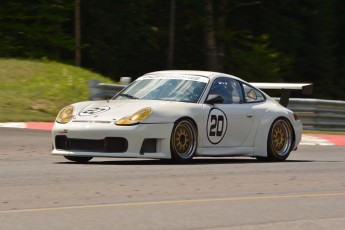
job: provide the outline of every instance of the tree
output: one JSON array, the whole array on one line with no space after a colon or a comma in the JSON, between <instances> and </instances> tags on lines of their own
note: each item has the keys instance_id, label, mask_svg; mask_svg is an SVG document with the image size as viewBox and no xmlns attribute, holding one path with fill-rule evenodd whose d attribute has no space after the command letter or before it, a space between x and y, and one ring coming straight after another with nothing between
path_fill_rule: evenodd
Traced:
<instances>
[{"instance_id":1,"label":"tree","mask_svg":"<svg viewBox=\"0 0 345 230\"><path fill-rule=\"evenodd\" d=\"M83 19L82 23L83 51L83 65L87 66L113 78L118 79L122 76L137 76L144 72L155 70L155 63L163 61L165 67L166 65L166 53L158 55L159 51L159 47L160 29L148 23L149 11L153 1L135 1L121 0L117 1L103 0L101 5L99 1L91 0L82 3ZM167 42L167 37L164 38Z\"/></svg>"},{"instance_id":2,"label":"tree","mask_svg":"<svg viewBox=\"0 0 345 230\"><path fill-rule=\"evenodd\" d=\"M333 88L332 98L345 100L345 94L344 96L345 88L345 42L344 44L345 38L345 2L341 0L336 0L334 5L335 17L335 32L333 35L332 42L334 45L333 50L333 54L335 58L335 66L334 85L337 86Z\"/></svg>"},{"instance_id":3,"label":"tree","mask_svg":"<svg viewBox=\"0 0 345 230\"><path fill-rule=\"evenodd\" d=\"M345 3L341 0L281 0L277 1L267 0L172 0L168 1L154 0L107 0L99 1L93 0L83 1L80 10L82 17L80 26L74 12L78 13L78 0L33 0L29 2L24 0L3 0L0 6L0 57L38 58L46 57L51 59L78 64L118 80L122 76L136 77L147 72L169 68L180 69L193 69L217 71L233 74L250 81L315 82L315 97L326 98L344 99L345 84L344 19ZM78 43L79 31L80 27L82 39ZM84 54L80 58L80 50Z\"/></svg>"},{"instance_id":4,"label":"tree","mask_svg":"<svg viewBox=\"0 0 345 230\"><path fill-rule=\"evenodd\" d=\"M278 1L262 0L262 4L259 7L257 12L251 12L253 16L248 22L253 25L251 30L256 34L266 33L270 35L271 41L270 46L285 55L287 61L282 70L284 80L290 82L312 82L315 84L313 96L324 98L334 98L336 92L339 92L339 85L336 84L335 77L336 67L335 65L334 44L333 40L335 31L341 31L341 28L336 29L334 15L338 15L335 11L335 0L326 1L320 0L282 0Z\"/></svg>"},{"instance_id":5,"label":"tree","mask_svg":"<svg viewBox=\"0 0 345 230\"><path fill-rule=\"evenodd\" d=\"M5 57L37 58L46 57L53 59L70 59L70 55L74 48L73 42L73 38L69 33L68 28L70 21L69 15L74 6L71 3L57 0L53 1L43 0L34 0L29 2L24 0L3 0L0 6L0 56Z\"/></svg>"},{"instance_id":6,"label":"tree","mask_svg":"<svg viewBox=\"0 0 345 230\"><path fill-rule=\"evenodd\" d=\"M81 64L81 22L80 7L81 1L79 0L75 0L75 47L75 62L76 66L80 66Z\"/></svg>"},{"instance_id":7,"label":"tree","mask_svg":"<svg viewBox=\"0 0 345 230\"><path fill-rule=\"evenodd\" d=\"M168 56L167 65L168 69L173 69L174 63L174 55L175 37L175 24L176 0L171 0L170 10L170 14L169 33L169 41L168 52Z\"/></svg>"},{"instance_id":8,"label":"tree","mask_svg":"<svg viewBox=\"0 0 345 230\"><path fill-rule=\"evenodd\" d=\"M248 25L241 23L237 23L238 19L242 20L244 14L248 17L251 15L245 13L248 8L254 8L262 3L259 1L253 1L243 0L239 1L231 0L205 0L205 15L204 19L205 35L206 65L210 70L223 71L239 75L249 80L255 79L258 80L263 79L272 81L276 81L280 80L281 65L284 63L280 60L283 55L270 46L270 35L263 33L255 35L250 29Z\"/></svg>"}]
</instances>

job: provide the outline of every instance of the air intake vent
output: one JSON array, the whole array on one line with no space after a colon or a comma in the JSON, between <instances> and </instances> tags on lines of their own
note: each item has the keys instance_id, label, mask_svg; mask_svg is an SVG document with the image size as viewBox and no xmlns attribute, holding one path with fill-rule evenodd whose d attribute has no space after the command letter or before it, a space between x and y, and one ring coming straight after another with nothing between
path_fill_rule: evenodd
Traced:
<instances>
[{"instance_id":1,"label":"air intake vent","mask_svg":"<svg viewBox=\"0 0 345 230\"><path fill-rule=\"evenodd\" d=\"M157 143L157 139L145 139L143 142L140 152L141 156L142 155L145 153L153 153L157 152L156 147Z\"/></svg>"},{"instance_id":2,"label":"air intake vent","mask_svg":"<svg viewBox=\"0 0 345 230\"><path fill-rule=\"evenodd\" d=\"M67 137L63 135L56 136L55 143L57 149L65 150L69 151L70 150L78 151L97 152L115 152L122 153L127 151L128 146L128 142L125 138L119 137L108 137L102 140L86 139L67 138Z\"/></svg>"}]
</instances>

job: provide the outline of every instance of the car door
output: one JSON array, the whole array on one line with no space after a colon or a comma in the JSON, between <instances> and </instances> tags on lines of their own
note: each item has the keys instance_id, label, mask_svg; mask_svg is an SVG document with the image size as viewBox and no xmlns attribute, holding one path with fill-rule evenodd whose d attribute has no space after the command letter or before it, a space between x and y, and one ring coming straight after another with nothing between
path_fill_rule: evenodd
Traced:
<instances>
[{"instance_id":1,"label":"car door","mask_svg":"<svg viewBox=\"0 0 345 230\"><path fill-rule=\"evenodd\" d=\"M205 103L203 107L204 112L205 134L203 138L203 143L204 147L218 147L222 148L226 147L253 146L254 139L254 135L251 135L256 128L258 123L255 119L254 103L246 103L245 98L243 95L243 89L239 81L226 77L220 77L215 79L209 92L209 97L213 95L217 95L224 98L223 102L211 104Z\"/></svg>"}]
</instances>

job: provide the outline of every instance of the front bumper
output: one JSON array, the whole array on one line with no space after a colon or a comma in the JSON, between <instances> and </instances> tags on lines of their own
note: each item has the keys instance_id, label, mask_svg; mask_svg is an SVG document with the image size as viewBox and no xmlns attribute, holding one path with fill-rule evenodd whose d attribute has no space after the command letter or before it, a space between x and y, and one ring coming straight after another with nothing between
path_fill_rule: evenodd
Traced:
<instances>
[{"instance_id":1,"label":"front bumper","mask_svg":"<svg viewBox=\"0 0 345 230\"><path fill-rule=\"evenodd\" d=\"M141 124L130 126L119 126L112 123L87 123L69 122L71 123L63 124L55 123L52 130L53 146L52 155L75 156L110 157L131 157L150 158L167 159L171 158L170 149L170 137L174 123L154 124ZM102 143L108 143L107 140L115 138L125 139L127 142L127 146L120 151L112 151L117 148L113 148L105 147L104 150L100 149L96 150L88 147L91 142L97 143L98 147ZM149 142L155 145L155 148L150 148L150 151L145 151L145 143ZM63 145L59 144L61 137L65 138L70 144ZM78 147L73 147L73 144L75 140L78 140Z\"/></svg>"}]
</instances>

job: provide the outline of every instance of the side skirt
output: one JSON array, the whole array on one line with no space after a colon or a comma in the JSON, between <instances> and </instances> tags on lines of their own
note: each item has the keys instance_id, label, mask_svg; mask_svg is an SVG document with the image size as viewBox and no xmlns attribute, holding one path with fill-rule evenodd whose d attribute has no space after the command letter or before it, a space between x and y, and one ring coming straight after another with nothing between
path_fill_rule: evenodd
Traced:
<instances>
[{"instance_id":1,"label":"side skirt","mask_svg":"<svg viewBox=\"0 0 345 230\"><path fill-rule=\"evenodd\" d=\"M236 147L230 148L198 148L196 154L196 156L253 156L253 147Z\"/></svg>"}]
</instances>

